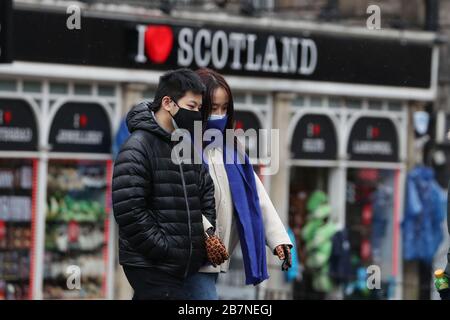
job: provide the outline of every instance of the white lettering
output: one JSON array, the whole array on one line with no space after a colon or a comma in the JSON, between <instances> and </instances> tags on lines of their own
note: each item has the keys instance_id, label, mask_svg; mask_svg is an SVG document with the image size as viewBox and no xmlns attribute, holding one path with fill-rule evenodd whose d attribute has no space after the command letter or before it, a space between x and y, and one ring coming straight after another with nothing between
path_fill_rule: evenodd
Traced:
<instances>
[{"instance_id":1,"label":"white lettering","mask_svg":"<svg viewBox=\"0 0 450 320\"><path fill-rule=\"evenodd\" d=\"M387 155L391 155L393 151L392 150L391 145L389 142L381 141L354 141L353 144L353 152L356 154L374 154Z\"/></svg>"},{"instance_id":2,"label":"white lettering","mask_svg":"<svg viewBox=\"0 0 450 320\"><path fill-rule=\"evenodd\" d=\"M194 56L196 63L199 67L207 67L210 62L211 58L211 54L209 50L203 50L202 47L202 40L205 44L205 47L210 47L211 43L211 34L209 30L204 29L200 29L197 34L195 39L194 48ZM204 52L204 56L202 58L202 51Z\"/></svg>"},{"instance_id":3,"label":"white lettering","mask_svg":"<svg viewBox=\"0 0 450 320\"><path fill-rule=\"evenodd\" d=\"M145 46L145 34L147 27L148 26L142 25L137 25L136 28L138 32L138 47L137 54L135 57L135 61L138 63L145 63L147 60L147 56L146 58L144 50Z\"/></svg>"},{"instance_id":4,"label":"white lettering","mask_svg":"<svg viewBox=\"0 0 450 320\"><path fill-rule=\"evenodd\" d=\"M0 141L3 142L19 142L23 143L27 142L31 142L33 136L32 131L31 129L27 128L11 127L7 127L9 128L3 127L5 128L0 128Z\"/></svg>"},{"instance_id":5,"label":"white lettering","mask_svg":"<svg viewBox=\"0 0 450 320\"><path fill-rule=\"evenodd\" d=\"M97 145L101 144L103 137L103 132L97 131L81 131L75 130L61 129L58 133L56 140L57 143L77 144L92 145Z\"/></svg>"},{"instance_id":6,"label":"white lettering","mask_svg":"<svg viewBox=\"0 0 450 320\"><path fill-rule=\"evenodd\" d=\"M309 75L313 73L315 69L317 62L317 49L316 45L314 41L310 39L302 39L301 44L302 48L301 53L301 64L300 71L299 69L300 74ZM309 52L310 59L308 62L308 53Z\"/></svg>"},{"instance_id":7,"label":"white lettering","mask_svg":"<svg viewBox=\"0 0 450 320\"><path fill-rule=\"evenodd\" d=\"M247 62L245 66L245 69L251 71L259 71L261 68L261 64L262 58L260 54L255 56L255 42L257 38L258 37L254 34L247 34Z\"/></svg>"},{"instance_id":8,"label":"white lettering","mask_svg":"<svg viewBox=\"0 0 450 320\"><path fill-rule=\"evenodd\" d=\"M263 71L278 72L279 69L275 38L274 36L269 36L268 41L267 39L266 49L264 57L264 62L262 68Z\"/></svg>"},{"instance_id":9,"label":"white lettering","mask_svg":"<svg viewBox=\"0 0 450 320\"><path fill-rule=\"evenodd\" d=\"M316 153L320 153L325 151L325 141L322 139L311 139L305 138L302 143L302 147L303 151L308 152Z\"/></svg>"},{"instance_id":10,"label":"white lettering","mask_svg":"<svg viewBox=\"0 0 450 320\"><path fill-rule=\"evenodd\" d=\"M241 33L230 33L229 40L229 45L230 47L233 51L233 60L231 64L231 68L235 70L239 70L242 69L242 65L240 61L241 57L241 50L245 49L246 45L245 40L245 34Z\"/></svg>"},{"instance_id":11,"label":"white lettering","mask_svg":"<svg viewBox=\"0 0 450 320\"><path fill-rule=\"evenodd\" d=\"M298 46L299 42L297 38L294 38L282 37L283 51L282 61L281 72L286 73L295 73L297 69L298 53Z\"/></svg>"},{"instance_id":12,"label":"white lettering","mask_svg":"<svg viewBox=\"0 0 450 320\"><path fill-rule=\"evenodd\" d=\"M178 37L179 48L178 51L178 64L181 66L187 66L191 65L192 61L193 61L194 55L192 47L193 35L193 30L189 28L184 28L180 30Z\"/></svg>"},{"instance_id":13,"label":"white lettering","mask_svg":"<svg viewBox=\"0 0 450 320\"><path fill-rule=\"evenodd\" d=\"M212 62L214 66L216 69L220 69L224 68L227 62L228 58L229 51L227 37L226 33L223 31L219 31L215 33L215 34L212 41L211 52L212 50ZM219 45L221 43L221 53L220 55L219 49Z\"/></svg>"}]
</instances>

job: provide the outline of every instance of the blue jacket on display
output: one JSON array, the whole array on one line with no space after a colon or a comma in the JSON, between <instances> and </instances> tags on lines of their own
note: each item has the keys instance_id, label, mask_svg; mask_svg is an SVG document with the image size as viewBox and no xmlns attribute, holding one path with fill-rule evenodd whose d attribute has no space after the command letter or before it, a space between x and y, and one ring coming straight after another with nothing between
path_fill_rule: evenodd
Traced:
<instances>
[{"instance_id":1,"label":"blue jacket on display","mask_svg":"<svg viewBox=\"0 0 450 320\"><path fill-rule=\"evenodd\" d=\"M420 260L424 262L431 263L436 252L443 238L443 234L441 226L445 217L446 197L442 189L435 180L433 169L423 166L419 166L410 171L407 178L406 185L405 214L402 225L403 231L403 254L405 260Z\"/></svg>"},{"instance_id":2,"label":"blue jacket on display","mask_svg":"<svg viewBox=\"0 0 450 320\"><path fill-rule=\"evenodd\" d=\"M114 140L113 147L112 145L113 158L115 159L119 151L121 146L127 139L130 135L130 134L128 130L126 122L126 118L124 117L121 121L120 126Z\"/></svg>"}]
</instances>

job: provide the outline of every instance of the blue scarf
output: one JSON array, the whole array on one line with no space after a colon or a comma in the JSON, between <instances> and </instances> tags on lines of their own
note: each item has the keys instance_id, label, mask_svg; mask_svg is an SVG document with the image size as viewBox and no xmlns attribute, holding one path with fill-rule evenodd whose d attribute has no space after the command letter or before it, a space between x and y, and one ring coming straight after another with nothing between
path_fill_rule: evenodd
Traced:
<instances>
[{"instance_id":1,"label":"blue scarf","mask_svg":"<svg viewBox=\"0 0 450 320\"><path fill-rule=\"evenodd\" d=\"M244 154L245 159L238 161L243 157L237 153L234 146L224 146L223 141L222 142L224 161L234 206L234 211L237 221L237 225L243 257L247 285L251 284L256 285L269 278L267 270L266 254L265 243L266 245L263 220L255 180L253 168L246 154ZM224 133L227 117L220 119L208 120L206 129L217 129ZM233 159L233 163L227 163L227 159Z\"/></svg>"}]
</instances>

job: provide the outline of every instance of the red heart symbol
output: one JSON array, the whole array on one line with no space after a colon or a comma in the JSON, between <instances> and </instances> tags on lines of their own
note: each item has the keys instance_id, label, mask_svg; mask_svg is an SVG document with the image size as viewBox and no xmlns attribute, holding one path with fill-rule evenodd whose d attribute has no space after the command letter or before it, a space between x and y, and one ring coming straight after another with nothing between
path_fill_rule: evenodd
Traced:
<instances>
[{"instance_id":1,"label":"red heart symbol","mask_svg":"<svg viewBox=\"0 0 450 320\"><path fill-rule=\"evenodd\" d=\"M171 28L168 26L159 25L161 26L148 26L145 33L145 48L147 56L151 61L155 63L160 64L164 63L167 59L172 49L173 45L173 33Z\"/></svg>"},{"instance_id":2,"label":"red heart symbol","mask_svg":"<svg viewBox=\"0 0 450 320\"><path fill-rule=\"evenodd\" d=\"M321 129L320 125L316 124L318 125L314 125L313 129L314 135L315 136L319 136L321 131Z\"/></svg>"},{"instance_id":3,"label":"red heart symbol","mask_svg":"<svg viewBox=\"0 0 450 320\"><path fill-rule=\"evenodd\" d=\"M4 220L0 220L0 240L5 238L6 234L6 224Z\"/></svg>"},{"instance_id":4,"label":"red heart symbol","mask_svg":"<svg viewBox=\"0 0 450 320\"><path fill-rule=\"evenodd\" d=\"M68 227L68 234L69 242L73 242L71 243L78 241L78 240L80 233L80 227L78 223L78 222L72 220L72 221L69 222Z\"/></svg>"},{"instance_id":5,"label":"red heart symbol","mask_svg":"<svg viewBox=\"0 0 450 320\"><path fill-rule=\"evenodd\" d=\"M378 127L373 127L372 130L372 137L374 138L378 138L380 134L380 131Z\"/></svg>"},{"instance_id":6,"label":"red heart symbol","mask_svg":"<svg viewBox=\"0 0 450 320\"><path fill-rule=\"evenodd\" d=\"M85 127L87 124L87 122L88 120L86 115L82 114L80 117L80 125L81 127Z\"/></svg>"},{"instance_id":7,"label":"red heart symbol","mask_svg":"<svg viewBox=\"0 0 450 320\"><path fill-rule=\"evenodd\" d=\"M6 124L9 124L11 122L12 118L12 113L10 111L6 111L4 114L4 120Z\"/></svg>"}]
</instances>

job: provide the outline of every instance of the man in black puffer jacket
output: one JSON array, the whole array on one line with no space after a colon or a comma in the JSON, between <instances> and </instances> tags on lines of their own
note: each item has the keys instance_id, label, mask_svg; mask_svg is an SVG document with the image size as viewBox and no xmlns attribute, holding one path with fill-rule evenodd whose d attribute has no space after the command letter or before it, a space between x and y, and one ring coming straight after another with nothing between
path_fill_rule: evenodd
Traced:
<instances>
[{"instance_id":1,"label":"man in black puffer jacket","mask_svg":"<svg viewBox=\"0 0 450 320\"><path fill-rule=\"evenodd\" d=\"M133 107L127 115L127 125L131 135L121 148L114 165L112 195L114 215L119 227L119 260L134 291L133 299L180 299L182 285L185 278L199 269L206 261L206 257L203 219L207 219L211 225L215 226L214 186L206 168L199 164L178 164L172 160L172 150L176 142L171 141L171 135L176 126L190 130L191 126L200 114L198 110L201 106L204 87L196 74L186 68L165 73L161 78L153 103L144 101Z\"/></svg>"}]
</instances>

